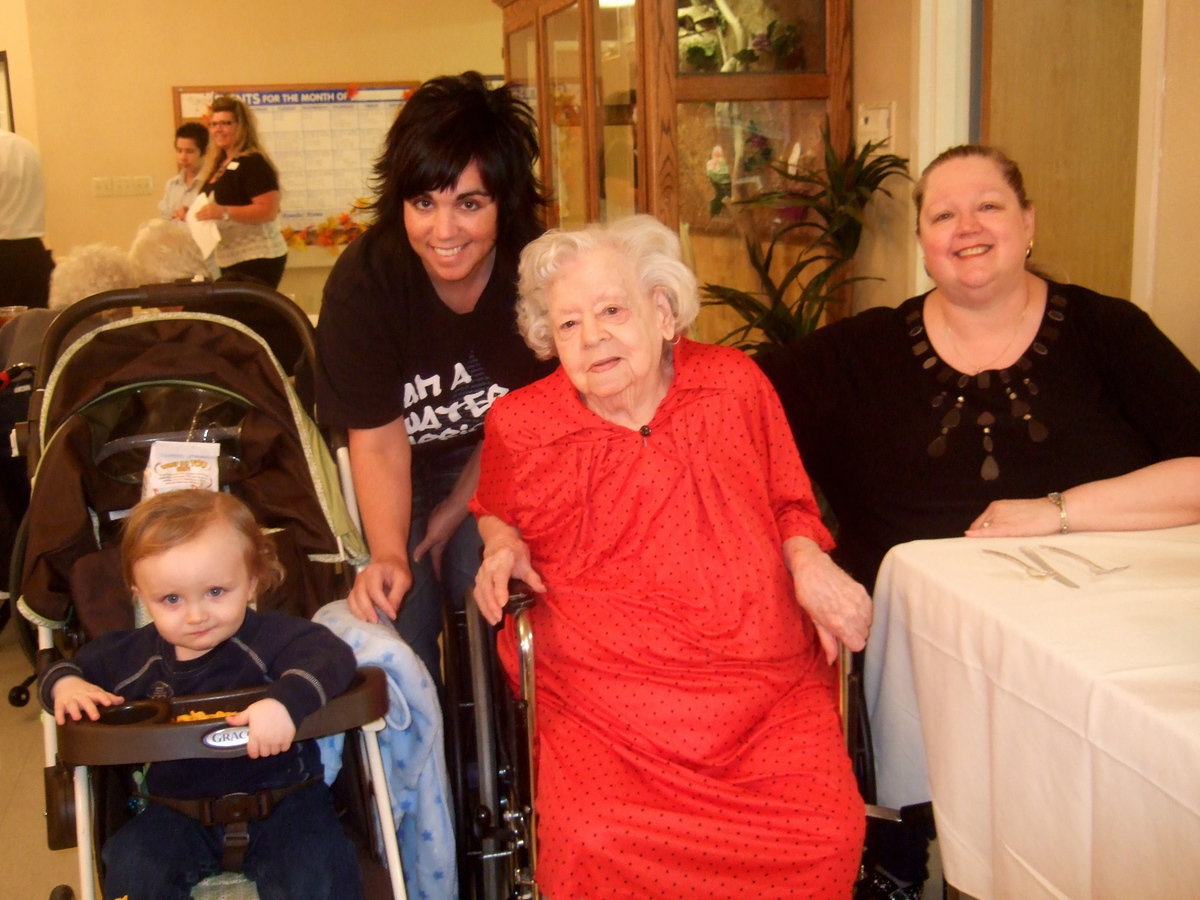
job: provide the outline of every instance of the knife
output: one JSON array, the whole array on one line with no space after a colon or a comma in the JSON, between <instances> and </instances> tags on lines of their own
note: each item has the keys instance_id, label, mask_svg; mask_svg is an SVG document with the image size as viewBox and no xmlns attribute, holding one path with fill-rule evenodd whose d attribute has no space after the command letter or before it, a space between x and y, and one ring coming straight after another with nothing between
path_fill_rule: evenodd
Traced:
<instances>
[{"instance_id":1,"label":"knife","mask_svg":"<svg viewBox=\"0 0 1200 900\"><path fill-rule=\"evenodd\" d=\"M1018 549L1031 561L1040 567L1050 575L1053 579L1066 586L1078 589L1079 585L1048 564L1044 558L1030 547L1022 546Z\"/></svg>"}]
</instances>

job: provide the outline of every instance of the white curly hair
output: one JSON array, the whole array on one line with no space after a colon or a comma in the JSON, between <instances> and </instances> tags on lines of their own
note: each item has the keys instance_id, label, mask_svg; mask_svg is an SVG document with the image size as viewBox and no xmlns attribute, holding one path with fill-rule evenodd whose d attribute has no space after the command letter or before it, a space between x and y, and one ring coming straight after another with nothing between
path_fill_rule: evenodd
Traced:
<instances>
[{"instance_id":1,"label":"white curly hair","mask_svg":"<svg viewBox=\"0 0 1200 900\"><path fill-rule=\"evenodd\" d=\"M136 286L137 281L127 252L113 245L102 243L94 243L75 247L57 262L51 276L48 304L49 309L59 311L83 299L105 291L117 289L128 289Z\"/></svg>"},{"instance_id":2,"label":"white curly hair","mask_svg":"<svg viewBox=\"0 0 1200 900\"><path fill-rule=\"evenodd\" d=\"M211 276L197 244L191 235L185 222L178 220L153 219L144 223L139 229L130 248L129 257L139 284L171 283L176 281L202 279Z\"/></svg>"},{"instance_id":3,"label":"white curly hair","mask_svg":"<svg viewBox=\"0 0 1200 900\"><path fill-rule=\"evenodd\" d=\"M697 279L681 258L680 241L676 233L650 215L634 215L606 224L593 224L577 230L552 229L526 246L521 255L519 266L519 299L516 307L518 328L526 343L541 360L555 356L548 309L548 291L564 265L580 255L604 247L615 249L629 259L648 296L660 289L667 296L674 322L676 336L685 334L700 310Z\"/></svg>"}]
</instances>

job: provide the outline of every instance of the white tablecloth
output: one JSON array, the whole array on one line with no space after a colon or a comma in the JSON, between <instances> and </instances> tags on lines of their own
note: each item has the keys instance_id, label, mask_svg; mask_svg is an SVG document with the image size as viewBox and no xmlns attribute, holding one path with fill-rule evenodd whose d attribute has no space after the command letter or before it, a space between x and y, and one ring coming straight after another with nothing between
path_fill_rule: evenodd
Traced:
<instances>
[{"instance_id":1,"label":"white tablecloth","mask_svg":"<svg viewBox=\"0 0 1200 900\"><path fill-rule=\"evenodd\" d=\"M1200 898L1200 526L1151 532L1066 535L1053 538L919 541L894 548L882 565L876 589L876 619L866 654L867 698L873 726L881 804L897 806L929 799L931 790L947 881L975 898ZM980 552L985 546L1017 554L1019 545L1056 544L1106 564L1129 563L1129 570L1100 576L1061 556L1042 552L1048 562L1080 585L1080 590L1027 576L1016 565Z\"/></svg>"}]
</instances>

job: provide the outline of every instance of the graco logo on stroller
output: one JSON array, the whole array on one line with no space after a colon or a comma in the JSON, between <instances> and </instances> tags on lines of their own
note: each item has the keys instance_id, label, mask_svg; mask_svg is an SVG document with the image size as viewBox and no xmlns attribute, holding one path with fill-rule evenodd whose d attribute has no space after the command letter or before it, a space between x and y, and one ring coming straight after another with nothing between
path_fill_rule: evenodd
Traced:
<instances>
[{"instance_id":1,"label":"graco logo on stroller","mask_svg":"<svg viewBox=\"0 0 1200 900\"><path fill-rule=\"evenodd\" d=\"M217 749L242 746L248 743L249 726L238 726L218 729L205 735L201 740L206 746Z\"/></svg>"}]
</instances>

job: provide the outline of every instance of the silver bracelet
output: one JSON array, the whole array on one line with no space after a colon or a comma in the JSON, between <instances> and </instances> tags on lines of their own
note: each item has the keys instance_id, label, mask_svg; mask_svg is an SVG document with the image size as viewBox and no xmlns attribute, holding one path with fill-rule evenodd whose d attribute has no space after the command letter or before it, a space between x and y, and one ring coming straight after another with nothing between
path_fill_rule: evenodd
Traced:
<instances>
[{"instance_id":1,"label":"silver bracelet","mask_svg":"<svg viewBox=\"0 0 1200 900\"><path fill-rule=\"evenodd\" d=\"M1046 498L1058 508L1060 519L1060 534L1068 534L1070 530L1069 522L1065 505L1065 499L1060 492L1050 492Z\"/></svg>"}]
</instances>

